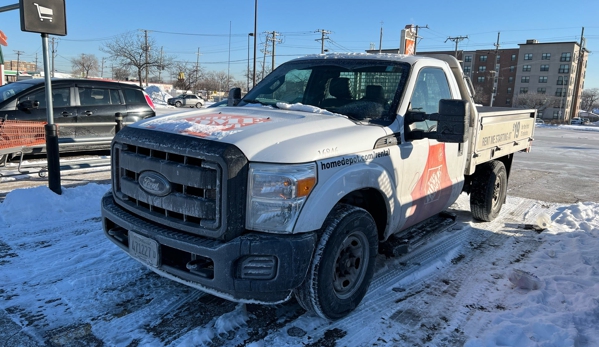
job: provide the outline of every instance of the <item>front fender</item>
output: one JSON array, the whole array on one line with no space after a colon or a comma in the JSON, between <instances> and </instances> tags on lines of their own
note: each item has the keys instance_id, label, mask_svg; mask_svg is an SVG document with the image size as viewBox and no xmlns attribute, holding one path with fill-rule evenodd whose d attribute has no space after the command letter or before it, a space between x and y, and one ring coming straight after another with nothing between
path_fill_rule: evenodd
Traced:
<instances>
[{"instance_id":1,"label":"front fender","mask_svg":"<svg viewBox=\"0 0 599 347\"><path fill-rule=\"evenodd\" d=\"M350 166L343 168L321 180L323 170L319 170L319 181L314 190L310 195L303 208L294 229L294 233L311 231L320 229L329 213L338 202L348 194L354 191L366 188L373 188L380 192L385 199L386 203L387 214L386 229L388 230L391 225L398 223L395 219L399 219L399 213L393 213L400 210L399 203L394 197L395 196L396 185L382 165L372 162Z\"/></svg>"}]
</instances>

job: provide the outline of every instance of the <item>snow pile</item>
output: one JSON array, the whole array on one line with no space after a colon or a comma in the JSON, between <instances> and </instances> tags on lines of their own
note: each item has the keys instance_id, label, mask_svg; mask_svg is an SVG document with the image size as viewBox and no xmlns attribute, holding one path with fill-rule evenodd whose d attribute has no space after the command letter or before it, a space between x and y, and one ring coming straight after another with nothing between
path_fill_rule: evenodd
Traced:
<instances>
[{"instance_id":1,"label":"snow pile","mask_svg":"<svg viewBox=\"0 0 599 347\"><path fill-rule=\"evenodd\" d=\"M518 263L518 267L527 270L508 269L509 279L516 287L498 288L498 292L491 296L489 301L506 309L498 312L478 312L472 321L480 321L474 334L465 346L570 346L579 345L590 346L599 344L599 332L596 327L599 314L599 301L597 297L599 290L599 203L590 202L560 207L552 217L553 223L549 230L542 232L539 236L539 241L543 243L536 252L523 262Z\"/></svg>"},{"instance_id":2,"label":"snow pile","mask_svg":"<svg viewBox=\"0 0 599 347\"><path fill-rule=\"evenodd\" d=\"M146 93L150 96L153 102L156 107L167 108L172 106L167 105L167 100L172 97L170 94L164 91L159 87L155 85L150 85L145 88Z\"/></svg>"},{"instance_id":3,"label":"snow pile","mask_svg":"<svg viewBox=\"0 0 599 347\"><path fill-rule=\"evenodd\" d=\"M315 106L307 105L300 103L291 104L279 102L275 105L280 109L287 110L298 111L328 115L332 115L347 118L346 116L328 111L329 110L322 109Z\"/></svg>"}]
</instances>

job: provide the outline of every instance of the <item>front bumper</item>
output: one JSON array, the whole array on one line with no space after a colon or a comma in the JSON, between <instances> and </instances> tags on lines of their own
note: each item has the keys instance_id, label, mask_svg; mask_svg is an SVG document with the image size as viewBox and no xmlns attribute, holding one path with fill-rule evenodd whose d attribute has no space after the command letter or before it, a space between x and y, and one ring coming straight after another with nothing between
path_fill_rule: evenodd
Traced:
<instances>
[{"instance_id":1,"label":"front bumper","mask_svg":"<svg viewBox=\"0 0 599 347\"><path fill-rule=\"evenodd\" d=\"M316 242L317 234L313 232L296 235L282 235L258 233L248 233L226 242L206 238L165 227L134 215L118 206L114 201L111 191L102 198L101 205L104 231L106 236L129 254L128 235L129 230L156 241L159 246L159 261L158 266L143 264L160 275L223 298L234 301L256 303L279 303L288 300L293 289L299 286L306 276L312 257ZM266 268L272 267L272 275L267 278L252 278L253 270L256 266ZM263 272L258 271L258 277L262 277ZM190 261L198 266L189 266Z\"/></svg>"}]
</instances>

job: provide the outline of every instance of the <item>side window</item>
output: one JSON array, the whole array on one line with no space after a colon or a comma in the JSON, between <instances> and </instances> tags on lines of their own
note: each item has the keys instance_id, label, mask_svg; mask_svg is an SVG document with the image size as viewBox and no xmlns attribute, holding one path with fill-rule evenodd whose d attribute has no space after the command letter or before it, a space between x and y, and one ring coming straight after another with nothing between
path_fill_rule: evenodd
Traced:
<instances>
[{"instance_id":1,"label":"side window","mask_svg":"<svg viewBox=\"0 0 599 347\"><path fill-rule=\"evenodd\" d=\"M410 101L410 110L424 112L428 114L438 113L439 100L444 99L452 99L447 78L443 70L439 68L424 68L419 73L412 97ZM417 129L427 131L435 131L436 125L436 121L427 120L422 122L416 122L413 126Z\"/></svg>"},{"instance_id":2,"label":"side window","mask_svg":"<svg viewBox=\"0 0 599 347\"><path fill-rule=\"evenodd\" d=\"M110 99L112 104L121 104L123 103L120 95L119 90L115 89L110 89Z\"/></svg>"},{"instance_id":3,"label":"side window","mask_svg":"<svg viewBox=\"0 0 599 347\"><path fill-rule=\"evenodd\" d=\"M125 88L123 90L124 97L127 104L141 104L145 103L145 99L141 90Z\"/></svg>"},{"instance_id":4,"label":"side window","mask_svg":"<svg viewBox=\"0 0 599 347\"><path fill-rule=\"evenodd\" d=\"M53 107L59 107L70 106L70 101L69 88L58 88L52 90L53 100ZM47 90L43 89L33 93L20 98L19 102L26 100L37 101L39 102L39 109L44 109L47 107L46 96L46 91Z\"/></svg>"}]
</instances>

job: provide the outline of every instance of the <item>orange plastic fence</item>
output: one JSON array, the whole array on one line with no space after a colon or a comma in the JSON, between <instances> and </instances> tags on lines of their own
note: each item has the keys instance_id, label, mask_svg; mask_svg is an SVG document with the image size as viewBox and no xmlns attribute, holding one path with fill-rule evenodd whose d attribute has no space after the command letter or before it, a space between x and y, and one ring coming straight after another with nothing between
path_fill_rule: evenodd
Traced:
<instances>
[{"instance_id":1,"label":"orange plastic fence","mask_svg":"<svg viewBox=\"0 0 599 347\"><path fill-rule=\"evenodd\" d=\"M9 120L0 121L0 149L14 148L18 149L24 147L29 147L41 144L45 144L45 132L44 127L46 123L44 122L10 120Z\"/></svg>"}]
</instances>

